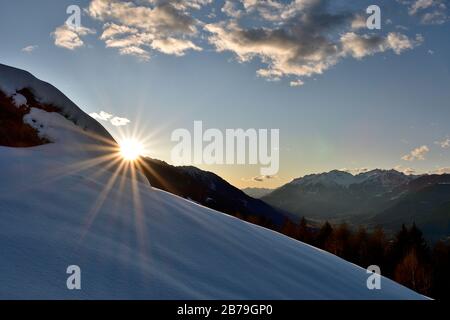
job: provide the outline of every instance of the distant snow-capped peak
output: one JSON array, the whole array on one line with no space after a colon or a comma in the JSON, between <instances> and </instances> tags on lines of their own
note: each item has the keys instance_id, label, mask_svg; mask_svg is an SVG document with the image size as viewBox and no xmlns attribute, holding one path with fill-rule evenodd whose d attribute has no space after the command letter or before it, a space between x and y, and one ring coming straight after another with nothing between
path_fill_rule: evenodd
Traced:
<instances>
[{"instance_id":1,"label":"distant snow-capped peak","mask_svg":"<svg viewBox=\"0 0 450 320\"><path fill-rule=\"evenodd\" d=\"M354 175L346 171L334 170L327 172L316 174L312 174L292 180L291 184L304 186L321 184L328 187L335 186L347 187L354 184L358 184L368 182L373 182L377 181L384 185L395 185L405 183L411 180L413 177L397 171L393 169L389 170L376 169L355 175Z\"/></svg>"}]
</instances>

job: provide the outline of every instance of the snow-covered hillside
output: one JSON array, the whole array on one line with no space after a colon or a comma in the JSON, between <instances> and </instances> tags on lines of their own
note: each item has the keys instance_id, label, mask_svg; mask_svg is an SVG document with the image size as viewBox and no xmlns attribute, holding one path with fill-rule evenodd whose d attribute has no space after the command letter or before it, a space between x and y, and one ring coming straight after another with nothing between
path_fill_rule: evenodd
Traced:
<instances>
[{"instance_id":1,"label":"snow-covered hillside","mask_svg":"<svg viewBox=\"0 0 450 320\"><path fill-rule=\"evenodd\" d=\"M62 93L50 84L38 79L28 72L8 66L0 64L0 91L13 98L17 106L28 104L26 98L17 92L23 88L30 89L37 101L44 104L49 104L57 107L60 111L59 113L71 121L76 123L78 127L98 135L107 139L112 139L109 133L95 120L85 113Z\"/></svg>"},{"instance_id":2,"label":"snow-covered hillside","mask_svg":"<svg viewBox=\"0 0 450 320\"><path fill-rule=\"evenodd\" d=\"M369 290L366 286L366 271L335 256L268 230L203 207L165 192L154 189L146 182L132 180L129 175L115 174L113 170L104 170L106 165L93 161L89 152L72 152L68 145L72 142L80 148L91 145L90 136L73 129L74 123L58 114L34 110L25 120L33 119L46 124L43 129L37 125L36 130L44 130L53 143L30 148L0 147L0 299L108 299L357 299L422 299L420 295L387 279L382 279L381 290ZM34 84L35 94L74 115L90 128L97 127L80 111L49 97L58 97L48 85ZM81 290L68 290L66 286L66 270L69 265L78 265L81 269ZM1 71L0 76L2 89L10 81L18 81L19 73Z\"/></svg>"}]
</instances>

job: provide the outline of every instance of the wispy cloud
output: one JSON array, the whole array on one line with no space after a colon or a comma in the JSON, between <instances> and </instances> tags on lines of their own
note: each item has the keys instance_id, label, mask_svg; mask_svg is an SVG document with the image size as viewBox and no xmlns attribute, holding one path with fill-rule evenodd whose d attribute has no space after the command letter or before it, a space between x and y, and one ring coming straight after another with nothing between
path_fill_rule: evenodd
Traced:
<instances>
[{"instance_id":1,"label":"wispy cloud","mask_svg":"<svg viewBox=\"0 0 450 320\"><path fill-rule=\"evenodd\" d=\"M408 11L409 15L414 16L419 16L421 23L426 24L431 24L438 25L443 24L450 21L450 16L448 12L448 6L445 0L396 0L399 2L404 4L408 6Z\"/></svg>"},{"instance_id":2,"label":"wispy cloud","mask_svg":"<svg viewBox=\"0 0 450 320\"><path fill-rule=\"evenodd\" d=\"M223 13L230 17L237 18L241 17L243 11L239 8L238 7L243 5L238 1L234 1L226 0L221 10Z\"/></svg>"},{"instance_id":3,"label":"wispy cloud","mask_svg":"<svg viewBox=\"0 0 450 320\"><path fill-rule=\"evenodd\" d=\"M441 141L437 141L434 143L440 146L440 147L444 149L449 148L450 148L450 138L447 138Z\"/></svg>"},{"instance_id":4,"label":"wispy cloud","mask_svg":"<svg viewBox=\"0 0 450 320\"><path fill-rule=\"evenodd\" d=\"M429 146L423 145L413 150L408 154L403 156L401 159L407 161L421 160L425 160L425 155L430 151L428 147Z\"/></svg>"},{"instance_id":5,"label":"wispy cloud","mask_svg":"<svg viewBox=\"0 0 450 320\"><path fill-rule=\"evenodd\" d=\"M408 167L404 167L400 165L396 165L398 166L394 167L395 170L403 173L407 175L411 175L416 174L416 170L414 168Z\"/></svg>"},{"instance_id":6,"label":"wispy cloud","mask_svg":"<svg viewBox=\"0 0 450 320\"><path fill-rule=\"evenodd\" d=\"M248 179L249 178L242 178L243 181L263 182L267 180L277 179L279 177L275 175L259 175Z\"/></svg>"},{"instance_id":7,"label":"wispy cloud","mask_svg":"<svg viewBox=\"0 0 450 320\"><path fill-rule=\"evenodd\" d=\"M433 174L450 174L450 167L444 167L437 169L431 172Z\"/></svg>"},{"instance_id":8,"label":"wispy cloud","mask_svg":"<svg viewBox=\"0 0 450 320\"><path fill-rule=\"evenodd\" d=\"M39 47L36 45L31 45L27 46L21 49L22 52L30 53L37 49Z\"/></svg>"}]
</instances>

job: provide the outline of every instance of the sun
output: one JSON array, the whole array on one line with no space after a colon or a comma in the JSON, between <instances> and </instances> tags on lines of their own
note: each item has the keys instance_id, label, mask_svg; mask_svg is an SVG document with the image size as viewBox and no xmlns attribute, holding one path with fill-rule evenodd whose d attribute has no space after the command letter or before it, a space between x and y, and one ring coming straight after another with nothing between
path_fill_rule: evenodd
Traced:
<instances>
[{"instance_id":1,"label":"sun","mask_svg":"<svg viewBox=\"0 0 450 320\"><path fill-rule=\"evenodd\" d=\"M143 153L144 149L142 143L135 139L124 139L119 143L120 147L120 153L124 160L130 161L134 161L138 159Z\"/></svg>"}]
</instances>

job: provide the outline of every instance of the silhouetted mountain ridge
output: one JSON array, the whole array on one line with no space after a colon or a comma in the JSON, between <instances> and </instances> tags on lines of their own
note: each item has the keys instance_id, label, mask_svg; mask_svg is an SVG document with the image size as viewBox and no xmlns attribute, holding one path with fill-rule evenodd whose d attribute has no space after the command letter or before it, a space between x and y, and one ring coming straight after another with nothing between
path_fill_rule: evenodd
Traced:
<instances>
[{"instance_id":1,"label":"silhouetted mountain ridge","mask_svg":"<svg viewBox=\"0 0 450 320\"><path fill-rule=\"evenodd\" d=\"M281 226L286 218L288 214L282 210L274 208L261 200L252 198L217 175L211 172L202 170L192 166L172 166L163 161L149 158L144 158L146 165L143 169L152 186L191 200L208 207L234 216L238 216L244 218L257 217L264 220L262 224Z\"/></svg>"}]
</instances>

